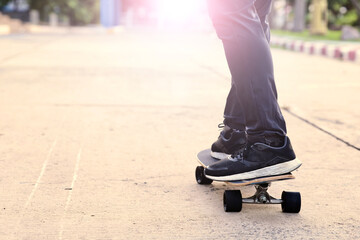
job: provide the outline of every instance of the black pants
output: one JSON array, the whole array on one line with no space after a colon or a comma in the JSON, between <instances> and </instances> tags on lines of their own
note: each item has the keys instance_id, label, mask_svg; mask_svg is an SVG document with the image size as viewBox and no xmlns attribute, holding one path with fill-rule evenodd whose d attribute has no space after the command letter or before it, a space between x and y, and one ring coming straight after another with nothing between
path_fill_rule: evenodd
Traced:
<instances>
[{"instance_id":1,"label":"black pants","mask_svg":"<svg viewBox=\"0 0 360 240\"><path fill-rule=\"evenodd\" d=\"M267 17L270 12L271 4L271 0L208 0L209 13L218 36L222 40L228 64L232 78L231 88L228 96L224 112L225 124L233 128L246 131L249 137L263 135L286 135L286 125L277 101L277 93L274 80L273 65L269 44L270 35Z\"/></svg>"}]
</instances>

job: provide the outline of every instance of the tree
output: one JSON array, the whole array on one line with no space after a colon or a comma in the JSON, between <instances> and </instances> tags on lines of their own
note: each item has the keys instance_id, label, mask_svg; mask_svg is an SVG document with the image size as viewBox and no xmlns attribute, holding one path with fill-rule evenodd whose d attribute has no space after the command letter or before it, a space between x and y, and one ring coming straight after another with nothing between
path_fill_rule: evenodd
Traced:
<instances>
[{"instance_id":1,"label":"tree","mask_svg":"<svg viewBox=\"0 0 360 240\"><path fill-rule=\"evenodd\" d=\"M12 0L0 0L0 10L10 2Z\"/></svg>"},{"instance_id":2,"label":"tree","mask_svg":"<svg viewBox=\"0 0 360 240\"><path fill-rule=\"evenodd\" d=\"M360 26L360 1L358 0L328 0L329 18L329 22L330 26L334 28L338 28L343 25L356 25Z\"/></svg>"},{"instance_id":3,"label":"tree","mask_svg":"<svg viewBox=\"0 0 360 240\"><path fill-rule=\"evenodd\" d=\"M51 1L45 0L28 0L31 9L35 9L39 11L42 19L44 20L47 15L51 12L55 12L60 15L60 17L64 19L68 19L71 25L80 25L94 23L98 21L99 17L99 0L55 0Z\"/></svg>"},{"instance_id":4,"label":"tree","mask_svg":"<svg viewBox=\"0 0 360 240\"><path fill-rule=\"evenodd\" d=\"M350 0L352 4L356 10L358 18L358 23L360 26L360 1L354 0Z\"/></svg>"},{"instance_id":5,"label":"tree","mask_svg":"<svg viewBox=\"0 0 360 240\"><path fill-rule=\"evenodd\" d=\"M292 30L300 32L304 30L305 26L306 7L306 0L295 0L294 9L294 29Z\"/></svg>"}]
</instances>

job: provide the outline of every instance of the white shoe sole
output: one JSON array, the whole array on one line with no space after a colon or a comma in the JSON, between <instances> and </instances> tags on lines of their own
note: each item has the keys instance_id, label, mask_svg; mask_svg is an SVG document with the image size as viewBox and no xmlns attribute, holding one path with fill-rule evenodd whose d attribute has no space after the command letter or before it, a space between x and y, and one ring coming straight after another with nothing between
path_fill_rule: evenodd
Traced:
<instances>
[{"instance_id":1,"label":"white shoe sole","mask_svg":"<svg viewBox=\"0 0 360 240\"><path fill-rule=\"evenodd\" d=\"M207 178L217 181L234 181L250 179L262 177L267 176L279 175L289 173L299 168L302 164L301 160L295 159L294 160L267 167L249 172L244 173L225 176L212 176L206 175Z\"/></svg>"},{"instance_id":2,"label":"white shoe sole","mask_svg":"<svg viewBox=\"0 0 360 240\"><path fill-rule=\"evenodd\" d=\"M211 151L211 156L216 159L221 160L229 157L231 155L229 154L219 152L215 152Z\"/></svg>"}]
</instances>

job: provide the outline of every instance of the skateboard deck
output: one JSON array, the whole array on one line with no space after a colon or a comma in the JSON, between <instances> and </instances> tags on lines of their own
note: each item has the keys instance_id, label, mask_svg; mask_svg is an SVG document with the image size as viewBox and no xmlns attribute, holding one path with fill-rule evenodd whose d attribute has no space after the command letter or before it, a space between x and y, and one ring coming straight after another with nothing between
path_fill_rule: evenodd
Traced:
<instances>
[{"instance_id":1,"label":"skateboard deck","mask_svg":"<svg viewBox=\"0 0 360 240\"><path fill-rule=\"evenodd\" d=\"M225 190L223 197L223 204L225 212L240 212L242 208L242 203L253 204L281 204L282 210L283 212L292 213L298 213L301 208L301 196L299 192L291 192L283 191L281 199L277 199L273 197L268 193L268 189L271 183L277 181L293 179L296 178L290 173L280 175L270 176L234 181L220 181L225 183L228 185L235 187L240 187L250 185L254 185L256 190L255 194L252 196L247 198L243 198L240 190ZM214 180L206 178L204 171L208 166L220 160L211 157L210 148L197 153L197 159L201 166L198 166L195 171L196 182L201 185L210 185Z\"/></svg>"},{"instance_id":2,"label":"skateboard deck","mask_svg":"<svg viewBox=\"0 0 360 240\"><path fill-rule=\"evenodd\" d=\"M262 177L250 179L241 180L233 181L223 181L226 183L233 186L242 186L260 184L270 183L270 182L286 180L292 179L296 178L290 173L279 175L278 175ZM210 165L219 161L218 159L213 158L210 154L211 150L210 149L206 149L198 153L197 158L198 158L198 162L202 165L202 167L206 168Z\"/></svg>"}]
</instances>

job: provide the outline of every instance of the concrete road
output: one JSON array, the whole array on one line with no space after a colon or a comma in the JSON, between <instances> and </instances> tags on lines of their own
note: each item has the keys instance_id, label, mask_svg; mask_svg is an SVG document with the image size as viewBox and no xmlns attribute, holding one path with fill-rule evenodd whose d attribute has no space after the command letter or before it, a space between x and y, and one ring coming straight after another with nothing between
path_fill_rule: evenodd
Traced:
<instances>
[{"instance_id":1,"label":"concrete road","mask_svg":"<svg viewBox=\"0 0 360 240\"><path fill-rule=\"evenodd\" d=\"M279 205L265 206L244 205L242 213L224 213L222 206L222 193L228 187L218 182L206 187L196 184L194 174L197 152L208 147L218 136L217 124L221 122L224 103L230 86L229 74L220 42L211 34L168 34L145 31L125 31L116 35L103 32L82 31L81 33L61 34L25 35L0 37L0 239L256 239L360 239L359 170L360 148L360 65L273 49L273 54L280 102L288 125L288 132L298 157L303 161L303 166L295 174L296 180L274 183L269 192L278 198L283 190L300 191L302 195L302 209L300 214L283 214ZM245 197L253 193L253 187L242 188Z\"/></svg>"}]
</instances>

